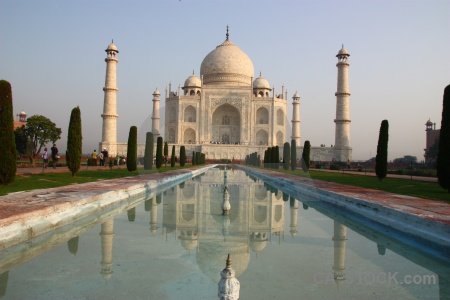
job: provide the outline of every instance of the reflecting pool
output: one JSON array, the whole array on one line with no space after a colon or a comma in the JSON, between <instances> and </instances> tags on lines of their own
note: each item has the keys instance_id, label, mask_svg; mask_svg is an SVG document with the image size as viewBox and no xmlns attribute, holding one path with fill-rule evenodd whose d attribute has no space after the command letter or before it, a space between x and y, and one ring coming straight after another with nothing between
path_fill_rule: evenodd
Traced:
<instances>
[{"instance_id":1,"label":"reflecting pool","mask_svg":"<svg viewBox=\"0 0 450 300\"><path fill-rule=\"evenodd\" d=\"M214 168L200 176L142 197L138 204L114 208L0 252L0 298L5 299L217 299L217 285L228 254L230 254L233 268L240 283L240 299L446 299L450 294L450 273L449 260L435 258L432 252L433 245L420 245L413 247L403 241L398 241L388 229L368 224L356 216L346 215L335 208L310 202L298 195L290 195L239 170L227 170L224 184L224 169ZM229 196L230 210L228 215L221 214L225 183Z\"/></svg>"}]
</instances>

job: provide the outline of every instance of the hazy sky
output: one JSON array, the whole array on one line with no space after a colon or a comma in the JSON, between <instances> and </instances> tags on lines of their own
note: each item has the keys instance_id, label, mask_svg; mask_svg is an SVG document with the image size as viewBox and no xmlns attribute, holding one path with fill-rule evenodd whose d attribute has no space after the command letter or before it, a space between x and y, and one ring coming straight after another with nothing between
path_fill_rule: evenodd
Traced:
<instances>
[{"instance_id":1,"label":"hazy sky","mask_svg":"<svg viewBox=\"0 0 450 300\"><path fill-rule=\"evenodd\" d=\"M156 87L163 93L170 81L175 88L194 72L199 75L201 62L206 55L225 40L226 26L230 25L230 40L241 48L253 61L256 76L260 71L279 94L283 83L289 92L288 117L292 117L292 96L297 90L301 96L301 143L308 139L313 146L334 144L337 67L335 56L343 44L349 52L351 139L354 160L365 160L375 155L381 121L386 118L390 123L389 160L411 154L422 160L425 146L425 122L430 118L440 128L443 90L450 82L450 1L446 0L326 1L254 1L206 0L112 1L72 0L38 1L0 0L0 79L9 80L13 89L14 115L25 109L29 117L38 114L46 116L62 128L62 138L58 142L60 150L65 150L68 124L72 108L80 106L83 125L83 152L91 152L101 139L103 93L106 65L104 51L113 38L119 50L117 72L118 84L118 141L126 142L130 126L137 125L141 136L151 130L152 94Z\"/></svg>"}]
</instances>

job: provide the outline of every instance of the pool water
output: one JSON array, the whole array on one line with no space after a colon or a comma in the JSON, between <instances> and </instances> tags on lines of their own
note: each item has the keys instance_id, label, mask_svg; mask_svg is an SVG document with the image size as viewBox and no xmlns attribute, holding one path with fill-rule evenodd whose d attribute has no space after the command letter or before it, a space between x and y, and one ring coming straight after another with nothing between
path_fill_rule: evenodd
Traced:
<instances>
[{"instance_id":1,"label":"pool water","mask_svg":"<svg viewBox=\"0 0 450 300\"><path fill-rule=\"evenodd\" d=\"M450 272L449 261L435 258L427 249L427 245L415 249L402 241L397 241L387 229L367 223L357 217L348 216L335 208L308 202L299 195L289 195L239 170L227 170L227 183L231 208L229 216L222 215L224 183L224 170L216 168L183 183L144 195L137 206L124 206L77 222L62 229L0 252L0 296L4 299L217 299L218 282L228 254L240 285L240 299L448 299L450 292Z\"/></svg>"}]
</instances>

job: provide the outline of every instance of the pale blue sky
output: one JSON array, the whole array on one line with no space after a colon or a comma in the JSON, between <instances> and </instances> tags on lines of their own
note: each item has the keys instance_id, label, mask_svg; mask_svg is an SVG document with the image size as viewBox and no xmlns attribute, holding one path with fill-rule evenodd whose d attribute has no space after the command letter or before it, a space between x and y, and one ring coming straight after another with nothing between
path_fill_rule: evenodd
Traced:
<instances>
[{"instance_id":1,"label":"pale blue sky","mask_svg":"<svg viewBox=\"0 0 450 300\"><path fill-rule=\"evenodd\" d=\"M253 61L256 76L260 72L279 93L284 83L289 93L289 122L292 114L291 96L297 90L301 96L301 144L308 138L313 146L334 144L335 97L337 72L335 56L343 43L350 54L350 90L351 142L354 160L365 160L375 155L380 122L388 118L390 126L389 159L415 154L422 161L425 144L425 122L430 118L440 128L443 90L450 82L450 1L425 0L347 1L223 1L214 0L106 1L76 0L40 1L0 0L0 78L11 82L13 90L14 114L25 110L29 116L37 114L45 115L62 128L62 139L57 143L64 151L71 108L80 106L83 124L83 150L88 153L98 146L101 136L104 79L106 67L104 51L113 38L119 50L118 79L118 141L126 142L130 125L137 125L141 134L151 130L148 119L152 111L152 93L156 87L163 93L169 82L175 86L182 85L193 69L198 76L201 63L205 56L225 39L226 26L230 25L230 40L239 46Z\"/></svg>"}]
</instances>

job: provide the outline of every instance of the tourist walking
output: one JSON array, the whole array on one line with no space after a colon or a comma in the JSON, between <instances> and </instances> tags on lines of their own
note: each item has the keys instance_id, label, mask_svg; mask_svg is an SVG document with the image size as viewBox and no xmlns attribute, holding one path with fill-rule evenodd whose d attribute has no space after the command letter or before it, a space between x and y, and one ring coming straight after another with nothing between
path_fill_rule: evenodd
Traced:
<instances>
[{"instance_id":1,"label":"tourist walking","mask_svg":"<svg viewBox=\"0 0 450 300\"><path fill-rule=\"evenodd\" d=\"M91 154L92 162L96 167L97 165L97 153L95 149L94 148L92 155Z\"/></svg>"},{"instance_id":2,"label":"tourist walking","mask_svg":"<svg viewBox=\"0 0 450 300\"><path fill-rule=\"evenodd\" d=\"M104 165L104 157L103 152L100 152L98 155L99 161L99 165L102 166Z\"/></svg>"},{"instance_id":3,"label":"tourist walking","mask_svg":"<svg viewBox=\"0 0 450 300\"><path fill-rule=\"evenodd\" d=\"M53 168L56 169L56 167L59 157L58 153L58 149L56 145L55 143L51 149L51 153L53 164Z\"/></svg>"},{"instance_id":4,"label":"tourist walking","mask_svg":"<svg viewBox=\"0 0 450 300\"><path fill-rule=\"evenodd\" d=\"M103 148L103 151L101 152L103 155L103 165L106 166L106 163L108 159L108 152L106 148Z\"/></svg>"},{"instance_id":5,"label":"tourist walking","mask_svg":"<svg viewBox=\"0 0 450 300\"><path fill-rule=\"evenodd\" d=\"M42 153L43 165L43 169L46 168L47 168L48 160L48 153L47 148L45 148L43 154Z\"/></svg>"}]
</instances>

